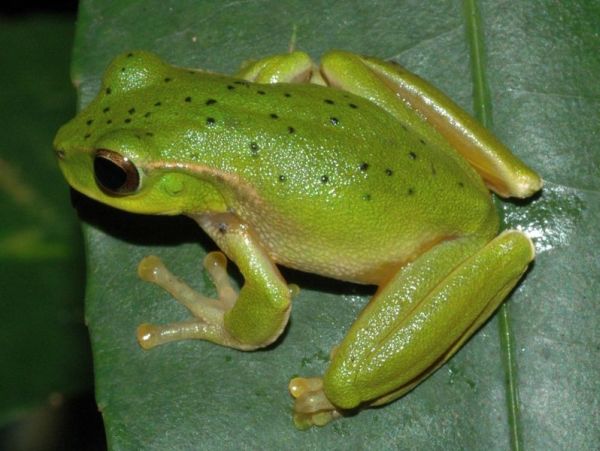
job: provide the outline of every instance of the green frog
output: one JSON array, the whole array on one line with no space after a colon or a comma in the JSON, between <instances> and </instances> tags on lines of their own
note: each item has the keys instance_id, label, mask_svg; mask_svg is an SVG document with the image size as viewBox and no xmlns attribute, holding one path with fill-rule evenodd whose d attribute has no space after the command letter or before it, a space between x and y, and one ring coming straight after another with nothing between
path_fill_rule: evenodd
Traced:
<instances>
[{"instance_id":1,"label":"green frog","mask_svg":"<svg viewBox=\"0 0 600 451\"><path fill-rule=\"evenodd\" d=\"M515 156L489 132L436 88L394 63L341 51L326 53L317 67L303 51L247 62L235 77L171 66L149 52L137 51L118 56L106 70L98 96L57 134L54 145L61 170L70 186L95 200L126 211L149 214L191 216L223 251L209 253L203 263L217 286L218 299L207 298L173 276L155 255L141 260L138 275L166 289L191 312L190 320L163 325L143 324L138 327L137 340L145 350L174 340L199 339L248 352L274 343L286 326L297 287L287 284L278 270L279 265L354 283L376 285L378 290L339 344L331 352L330 363L323 376L292 378L288 388L295 399L294 420L299 428L325 424L349 411L385 404L405 394L443 364L489 318L525 272L535 253L531 240L517 229L499 233L499 220L489 189L504 197L528 197L541 188L542 179ZM239 290L230 283L226 270L227 258L237 265L245 281Z\"/></svg>"}]
</instances>

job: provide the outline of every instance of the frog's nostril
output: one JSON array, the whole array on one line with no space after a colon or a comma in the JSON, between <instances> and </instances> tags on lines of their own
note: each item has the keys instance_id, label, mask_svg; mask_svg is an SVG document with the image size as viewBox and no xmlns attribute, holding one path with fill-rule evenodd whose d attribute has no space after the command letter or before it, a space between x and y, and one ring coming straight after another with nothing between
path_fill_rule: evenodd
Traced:
<instances>
[{"instance_id":1,"label":"frog's nostril","mask_svg":"<svg viewBox=\"0 0 600 451\"><path fill-rule=\"evenodd\" d=\"M64 160L65 156L65 151L63 150L55 150L55 154L58 159L60 160Z\"/></svg>"}]
</instances>

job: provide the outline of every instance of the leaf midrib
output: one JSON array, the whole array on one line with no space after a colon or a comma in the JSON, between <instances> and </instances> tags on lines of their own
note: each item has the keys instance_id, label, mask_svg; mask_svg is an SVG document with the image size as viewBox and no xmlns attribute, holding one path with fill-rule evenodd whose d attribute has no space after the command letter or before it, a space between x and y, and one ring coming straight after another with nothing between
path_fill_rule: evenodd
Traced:
<instances>
[{"instance_id":1,"label":"leaf midrib","mask_svg":"<svg viewBox=\"0 0 600 451\"><path fill-rule=\"evenodd\" d=\"M471 72L473 80L473 103L475 115L480 122L487 128L492 128L493 124L492 109L492 103L485 70L485 52L482 20L476 0L464 0L463 4L466 24L466 37L470 48ZM514 347L514 338L511 326L511 315L508 307L505 302L500 308L498 314L499 334L505 373L505 389L510 446L513 451L520 451L522 442L520 414L518 397L516 364L513 351Z\"/></svg>"}]
</instances>

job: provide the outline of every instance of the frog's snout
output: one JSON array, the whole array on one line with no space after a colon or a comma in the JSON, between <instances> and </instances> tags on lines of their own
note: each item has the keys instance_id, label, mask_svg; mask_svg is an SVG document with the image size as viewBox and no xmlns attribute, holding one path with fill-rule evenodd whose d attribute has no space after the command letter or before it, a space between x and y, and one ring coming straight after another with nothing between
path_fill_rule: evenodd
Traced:
<instances>
[{"instance_id":1,"label":"frog's snout","mask_svg":"<svg viewBox=\"0 0 600 451\"><path fill-rule=\"evenodd\" d=\"M54 152L57 159L62 161L63 160L65 159L65 151L60 149L55 149Z\"/></svg>"}]
</instances>

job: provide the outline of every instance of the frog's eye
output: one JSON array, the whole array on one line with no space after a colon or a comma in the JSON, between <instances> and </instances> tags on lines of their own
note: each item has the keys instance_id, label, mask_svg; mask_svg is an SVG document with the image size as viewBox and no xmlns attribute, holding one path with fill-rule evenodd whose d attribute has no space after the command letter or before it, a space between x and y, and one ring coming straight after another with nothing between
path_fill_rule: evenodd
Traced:
<instances>
[{"instance_id":1,"label":"frog's eye","mask_svg":"<svg viewBox=\"0 0 600 451\"><path fill-rule=\"evenodd\" d=\"M96 151L94 158L94 171L96 183L104 193L113 196L119 196L131 194L138 190L140 183L140 177L137 169L132 161L116 152L104 149L100 149Z\"/></svg>"}]
</instances>

